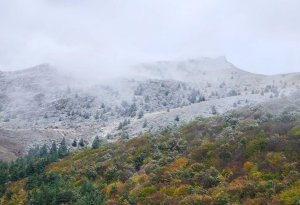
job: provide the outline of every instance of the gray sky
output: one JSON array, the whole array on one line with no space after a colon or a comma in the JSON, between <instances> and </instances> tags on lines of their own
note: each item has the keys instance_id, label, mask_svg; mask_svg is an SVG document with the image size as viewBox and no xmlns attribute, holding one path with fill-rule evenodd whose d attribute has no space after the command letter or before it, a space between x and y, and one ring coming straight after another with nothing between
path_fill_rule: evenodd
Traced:
<instances>
[{"instance_id":1,"label":"gray sky","mask_svg":"<svg viewBox=\"0 0 300 205\"><path fill-rule=\"evenodd\" d=\"M128 65L146 61L186 59L204 57L225 56L234 64L240 68L253 72L270 74L300 71L300 0L294 0L88 0L84 1L78 0L0 0L0 70L20 69L42 63L49 63L64 68L77 70L96 69L100 71L107 70L114 72L116 68L121 69Z\"/></svg>"}]
</instances>

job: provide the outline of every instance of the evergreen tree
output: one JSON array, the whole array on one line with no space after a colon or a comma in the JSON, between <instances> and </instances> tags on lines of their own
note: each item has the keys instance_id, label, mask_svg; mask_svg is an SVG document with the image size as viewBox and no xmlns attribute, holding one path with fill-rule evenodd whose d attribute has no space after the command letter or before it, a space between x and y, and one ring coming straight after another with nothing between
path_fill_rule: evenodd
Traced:
<instances>
[{"instance_id":1,"label":"evergreen tree","mask_svg":"<svg viewBox=\"0 0 300 205\"><path fill-rule=\"evenodd\" d=\"M120 122L117 129L120 130L123 128L123 124L124 123Z\"/></svg>"},{"instance_id":2,"label":"evergreen tree","mask_svg":"<svg viewBox=\"0 0 300 205\"><path fill-rule=\"evenodd\" d=\"M211 109L211 113L214 115L218 114L217 113L216 107L214 106L212 106Z\"/></svg>"},{"instance_id":3,"label":"evergreen tree","mask_svg":"<svg viewBox=\"0 0 300 205\"><path fill-rule=\"evenodd\" d=\"M100 144L100 140L98 136L96 136L93 141L92 146L93 149L95 149L99 148L101 143Z\"/></svg>"},{"instance_id":4,"label":"evergreen tree","mask_svg":"<svg viewBox=\"0 0 300 205\"><path fill-rule=\"evenodd\" d=\"M9 178L8 167L7 163L0 161L0 197L1 197L3 193L4 195L5 189L5 184L8 182Z\"/></svg>"},{"instance_id":5,"label":"evergreen tree","mask_svg":"<svg viewBox=\"0 0 300 205\"><path fill-rule=\"evenodd\" d=\"M74 147L77 147L77 140L75 138L72 143L73 148Z\"/></svg>"},{"instance_id":6,"label":"evergreen tree","mask_svg":"<svg viewBox=\"0 0 300 205\"><path fill-rule=\"evenodd\" d=\"M61 158L67 155L68 151L66 143L65 138L63 138L60 144L60 146L58 150L58 154L60 158Z\"/></svg>"},{"instance_id":7,"label":"evergreen tree","mask_svg":"<svg viewBox=\"0 0 300 205\"><path fill-rule=\"evenodd\" d=\"M57 153L57 146L55 141L53 141L50 149L50 154L52 155Z\"/></svg>"},{"instance_id":8,"label":"evergreen tree","mask_svg":"<svg viewBox=\"0 0 300 205\"><path fill-rule=\"evenodd\" d=\"M28 152L28 157L33 158L38 157L40 154L40 148L37 144L34 148L30 148Z\"/></svg>"},{"instance_id":9,"label":"evergreen tree","mask_svg":"<svg viewBox=\"0 0 300 205\"><path fill-rule=\"evenodd\" d=\"M78 144L80 147L84 147L85 145L83 138L81 138Z\"/></svg>"},{"instance_id":10,"label":"evergreen tree","mask_svg":"<svg viewBox=\"0 0 300 205\"><path fill-rule=\"evenodd\" d=\"M45 144L40 148L39 152L39 156L42 157L43 157L47 156L48 152L48 148L46 144Z\"/></svg>"},{"instance_id":11,"label":"evergreen tree","mask_svg":"<svg viewBox=\"0 0 300 205\"><path fill-rule=\"evenodd\" d=\"M139 171L141 166L142 166L145 158L145 154L143 153L141 153L141 154L135 157L133 161L134 161L134 167L136 171Z\"/></svg>"},{"instance_id":12,"label":"evergreen tree","mask_svg":"<svg viewBox=\"0 0 300 205\"><path fill-rule=\"evenodd\" d=\"M121 137L123 139L129 139L129 134L126 132L122 132Z\"/></svg>"}]
</instances>

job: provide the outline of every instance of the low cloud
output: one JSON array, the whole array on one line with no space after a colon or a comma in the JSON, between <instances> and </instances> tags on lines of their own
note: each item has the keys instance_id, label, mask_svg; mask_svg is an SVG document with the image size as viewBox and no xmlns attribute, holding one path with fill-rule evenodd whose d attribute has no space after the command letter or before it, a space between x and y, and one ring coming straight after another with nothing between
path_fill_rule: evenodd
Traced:
<instances>
[{"instance_id":1,"label":"low cloud","mask_svg":"<svg viewBox=\"0 0 300 205\"><path fill-rule=\"evenodd\" d=\"M253 72L265 73L269 74L299 71L300 59L300 14L297 9L300 8L300 2L296 0L267 0L263 1L255 0L248 1L230 0L226 1L218 0L153 0L149 1L133 0L90 0L86 1L48 0L0 0L0 23L1 27L0 40L0 70L9 70L20 69L42 63L48 63L67 70L85 73L89 72L99 75L112 75L116 73L122 74L127 68L134 64L146 61L169 60L176 60L206 56L225 56L240 68Z\"/></svg>"}]
</instances>

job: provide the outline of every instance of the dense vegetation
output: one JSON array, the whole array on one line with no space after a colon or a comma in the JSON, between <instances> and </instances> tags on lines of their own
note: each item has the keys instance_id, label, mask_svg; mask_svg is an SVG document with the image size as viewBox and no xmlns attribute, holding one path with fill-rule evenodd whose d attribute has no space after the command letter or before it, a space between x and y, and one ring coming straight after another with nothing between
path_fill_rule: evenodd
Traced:
<instances>
[{"instance_id":1,"label":"dense vegetation","mask_svg":"<svg viewBox=\"0 0 300 205\"><path fill-rule=\"evenodd\" d=\"M30 204L34 205L49 204L82 204L86 205L99 204L187 204L213 204L217 205L234 204L254 205L259 204L274 204L295 205L300 204L300 131L299 116L289 112L285 112L278 116L273 116L257 109L240 110L223 116L206 119L200 119L178 128L167 129L159 133L146 135L127 141L120 141L114 144L102 145L96 139L94 149L86 149L72 153L60 160L47 165L45 169L37 170L14 177L13 164L25 163L26 165L19 167L19 172L30 167L30 160L21 162L17 161L11 165L1 164L0 180L1 184L5 184L5 190L1 199L1 204ZM34 160L35 164L48 157L42 157Z\"/></svg>"},{"instance_id":2,"label":"dense vegetation","mask_svg":"<svg viewBox=\"0 0 300 205\"><path fill-rule=\"evenodd\" d=\"M58 148L54 141L49 149L46 144L41 147L37 146L29 150L28 154L24 157L20 158L15 161L8 163L0 161L0 197L4 194L6 190L6 184L9 182L16 181L26 177L31 177L31 176L40 174L44 172L46 166L68 155L69 152L66 143L64 138ZM8 196L11 194L7 191Z\"/></svg>"}]
</instances>

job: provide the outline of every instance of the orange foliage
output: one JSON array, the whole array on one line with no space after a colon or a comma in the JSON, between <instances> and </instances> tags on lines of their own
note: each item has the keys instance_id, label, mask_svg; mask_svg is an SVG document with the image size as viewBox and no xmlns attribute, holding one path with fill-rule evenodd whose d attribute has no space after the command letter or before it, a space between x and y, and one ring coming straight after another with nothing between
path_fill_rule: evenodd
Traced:
<instances>
[{"instance_id":1,"label":"orange foliage","mask_svg":"<svg viewBox=\"0 0 300 205\"><path fill-rule=\"evenodd\" d=\"M226 187L229 192L234 194L236 193L240 193L244 190L247 185L247 180L245 178L239 177L241 178L238 178L234 180L230 183Z\"/></svg>"},{"instance_id":2,"label":"orange foliage","mask_svg":"<svg viewBox=\"0 0 300 205\"><path fill-rule=\"evenodd\" d=\"M246 161L243 166L244 170L248 172L249 172L253 169L254 165L254 163L249 161Z\"/></svg>"},{"instance_id":3,"label":"orange foliage","mask_svg":"<svg viewBox=\"0 0 300 205\"><path fill-rule=\"evenodd\" d=\"M189 159L184 157L182 157L178 159L167 168L167 171L174 172L178 171L179 170L180 170L188 165L189 161Z\"/></svg>"}]
</instances>

